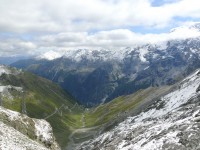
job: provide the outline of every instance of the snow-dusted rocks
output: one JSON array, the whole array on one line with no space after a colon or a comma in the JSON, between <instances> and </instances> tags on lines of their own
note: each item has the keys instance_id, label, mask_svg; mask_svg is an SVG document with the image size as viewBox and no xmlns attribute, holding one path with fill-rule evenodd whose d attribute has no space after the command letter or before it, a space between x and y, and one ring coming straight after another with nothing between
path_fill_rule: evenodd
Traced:
<instances>
[{"instance_id":1,"label":"snow-dusted rocks","mask_svg":"<svg viewBox=\"0 0 200 150\"><path fill-rule=\"evenodd\" d=\"M18 91L22 91L24 89L21 87L19 87L8 85L4 86L0 86L0 93L8 92L9 89L14 89Z\"/></svg>"},{"instance_id":2,"label":"snow-dusted rocks","mask_svg":"<svg viewBox=\"0 0 200 150\"><path fill-rule=\"evenodd\" d=\"M3 150L28 150L26 149L35 150L46 150L48 149L41 144L37 143L37 142L32 140L20 132L16 130L12 127L7 125L0 121L0 149Z\"/></svg>"},{"instance_id":3,"label":"snow-dusted rocks","mask_svg":"<svg viewBox=\"0 0 200 150\"><path fill-rule=\"evenodd\" d=\"M8 85L4 83L3 84L1 79L0 81L0 96L7 97L11 100L12 98L12 96L10 92L8 91L13 90L15 90L19 92L22 92L23 90L23 88L21 87L10 85ZM11 68L7 66L1 65L0 66L0 78L3 74L10 75L16 75L16 76L22 72L21 70L17 70L16 68Z\"/></svg>"},{"instance_id":4,"label":"snow-dusted rocks","mask_svg":"<svg viewBox=\"0 0 200 150\"><path fill-rule=\"evenodd\" d=\"M20 114L20 113L6 109L0 106L0 149L5 150L9 149L10 150L24 150L28 149L32 150L39 149L44 150L49 149L54 150L58 150L60 149L58 145L55 140L52 129L49 123L44 120L34 119L28 117L28 116Z\"/></svg>"},{"instance_id":5,"label":"snow-dusted rocks","mask_svg":"<svg viewBox=\"0 0 200 150\"><path fill-rule=\"evenodd\" d=\"M164 96L154 104L149 106L145 111L136 116L130 117L121 123L112 130L101 135L93 140L87 141L77 148L83 150L93 150L97 149L104 150L130 150L134 149L143 150L157 150L168 149L195 150L200 148L200 100L199 102L200 95L199 91L200 81L200 69L193 74L186 78L181 82L177 84L177 88L175 90Z\"/></svg>"},{"instance_id":6,"label":"snow-dusted rocks","mask_svg":"<svg viewBox=\"0 0 200 150\"><path fill-rule=\"evenodd\" d=\"M0 76L3 74L15 74L16 75L20 73L21 71L22 70L18 70L14 68L11 69L10 67L3 65L0 64Z\"/></svg>"},{"instance_id":7,"label":"snow-dusted rocks","mask_svg":"<svg viewBox=\"0 0 200 150\"><path fill-rule=\"evenodd\" d=\"M38 140L39 140L43 142L44 142L44 143L49 141L50 143L55 140L54 139L54 138L51 126L50 125L47 121L43 120L36 119L34 120L35 124L36 134L38 138Z\"/></svg>"},{"instance_id":8,"label":"snow-dusted rocks","mask_svg":"<svg viewBox=\"0 0 200 150\"><path fill-rule=\"evenodd\" d=\"M7 74L10 74L11 73L9 69L7 69L4 65L0 65L0 77L3 73Z\"/></svg>"}]
</instances>

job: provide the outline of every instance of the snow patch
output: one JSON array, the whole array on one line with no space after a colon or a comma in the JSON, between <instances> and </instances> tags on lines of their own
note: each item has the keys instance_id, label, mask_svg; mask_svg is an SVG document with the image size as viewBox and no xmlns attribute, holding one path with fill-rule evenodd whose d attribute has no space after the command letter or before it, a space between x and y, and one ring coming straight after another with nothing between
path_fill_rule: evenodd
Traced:
<instances>
[{"instance_id":1,"label":"snow patch","mask_svg":"<svg viewBox=\"0 0 200 150\"><path fill-rule=\"evenodd\" d=\"M11 72L6 66L2 65L0 65L0 76L5 73L6 74L11 74Z\"/></svg>"},{"instance_id":2,"label":"snow patch","mask_svg":"<svg viewBox=\"0 0 200 150\"><path fill-rule=\"evenodd\" d=\"M23 150L32 149L45 150L49 150L40 144L32 140L18 131L11 127L7 125L0 121L0 149L3 150Z\"/></svg>"},{"instance_id":3,"label":"snow patch","mask_svg":"<svg viewBox=\"0 0 200 150\"><path fill-rule=\"evenodd\" d=\"M2 112L6 114L10 120L19 120L20 116L20 112L19 114L18 112L6 109L0 106L0 112Z\"/></svg>"},{"instance_id":4,"label":"snow patch","mask_svg":"<svg viewBox=\"0 0 200 150\"><path fill-rule=\"evenodd\" d=\"M20 92L24 91L23 90L23 88L21 87L19 87L8 85L4 86L0 86L0 93L8 92L9 89L14 89Z\"/></svg>"},{"instance_id":5,"label":"snow patch","mask_svg":"<svg viewBox=\"0 0 200 150\"><path fill-rule=\"evenodd\" d=\"M143 150L148 150L171 149L169 148L177 149L181 149L184 147L181 142L181 138L185 138L192 141L192 137L196 139L196 137L200 130L195 122L199 122L200 118L198 115L200 111L200 108L196 102L193 104L182 105L187 103L191 99L198 100L196 90L200 83L199 69L198 71L184 79L183 81L178 84L179 86L176 90L162 97L160 101L151 109L136 116L127 118L124 122L121 123L112 130L101 135L97 138L84 143L77 149L81 149L85 150L90 149L94 149L96 146L100 149L104 149L108 148L120 150L138 149ZM162 104L160 109L158 106ZM195 145L198 146L199 142ZM188 142L189 145L192 142Z\"/></svg>"},{"instance_id":6,"label":"snow patch","mask_svg":"<svg viewBox=\"0 0 200 150\"><path fill-rule=\"evenodd\" d=\"M59 149L58 145L57 144L53 135L52 127L50 125L47 121L38 119L30 118L26 115L10 110L0 106L0 115L2 115L3 116L2 121L0 118L0 126L1 126L1 122L3 122L5 118L6 122L10 123L11 129L12 127L16 128L16 131L12 131L13 135L12 139L16 139L15 141L11 141L11 143L18 145L20 150L23 149L28 149L27 147L25 148L24 147L25 144L29 143L34 142L32 146L42 145L40 146L43 147L48 147L50 146L45 144L49 144L57 149ZM3 129L1 127L0 129L0 149L11 149L14 147L8 148L1 140L2 137L1 137ZM33 140L35 140L36 141L32 141L26 132L23 131L31 132L31 134L33 130L35 136ZM5 135L3 135L3 137L10 136L9 133L5 133ZM20 135L15 135L15 132L21 132ZM2 139L4 140L8 142L9 142L8 139ZM22 143L21 142L24 142L24 144ZM17 127L20 126L20 128ZM9 143L8 146L10 146ZM27 143L25 142L28 141ZM33 125L34 123L34 127ZM21 140L22 137L22 141Z\"/></svg>"},{"instance_id":7,"label":"snow patch","mask_svg":"<svg viewBox=\"0 0 200 150\"><path fill-rule=\"evenodd\" d=\"M144 56L149 52L147 47L139 49L140 54L139 55L140 59L142 62L146 62L146 58Z\"/></svg>"},{"instance_id":8,"label":"snow patch","mask_svg":"<svg viewBox=\"0 0 200 150\"><path fill-rule=\"evenodd\" d=\"M43 141L53 141L52 127L50 125L47 121L43 120L41 120L35 119L34 122L35 120L35 125L36 133L37 137L38 137Z\"/></svg>"},{"instance_id":9,"label":"snow patch","mask_svg":"<svg viewBox=\"0 0 200 150\"><path fill-rule=\"evenodd\" d=\"M161 102L159 102L164 104L164 107L158 110L155 108L150 110L146 112L141 113L136 120L137 121L141 121L150 117L152 118L156 118L157 117L162 116L170 112L176 108L177 108L188 101L191 98L196 95L196 90L200 84L200 78L196 75L199 71L199 70L193 74L182 81L179 86L179 89L173 92L172 92L161 98Z\"/></svg>"}]
</instances>

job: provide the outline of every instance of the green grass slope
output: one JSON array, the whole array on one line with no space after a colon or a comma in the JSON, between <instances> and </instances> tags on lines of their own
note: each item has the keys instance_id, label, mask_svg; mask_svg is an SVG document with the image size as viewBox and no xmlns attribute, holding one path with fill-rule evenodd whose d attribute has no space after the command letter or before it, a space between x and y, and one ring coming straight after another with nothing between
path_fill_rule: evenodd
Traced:
<instances>
[{"instance_id":1,"label":"green grass slope","mask_svg":"<svg viewBox=\"0 0 200 150\"><path fill-rule=\"evenodd\" d=\"M84 108L77 104L75 100L67 93L64 91L57 85L46 79L42 78L30 73L21 71L20 73L4 74L0 75L0 86L6 85L10 85L14 87L22 87L24 91L20 90L16 90L15 88L9 88L8 92L2 92L1 95L3 101L1 103L3 106L9 109L24 113L31 117L42 119L46 119L50 123L53 128L54 133L57 141L63 149L73 149L75 145L92 138L102 132L109 130L129 116L132 116L145 109L152 103L159 99L162 95L168 92L172 89L172 86L159 87L151 87L137 92L133 94L120 96L109 102L98 106L93 108ZM10 68L12 72L15 72L16 69Z\"/></svg>"},{"instance_id":2,"label":"green grass slope","mask_svg":"<svg viewBox=\"0 0 200 150\"><path fill-rule=\"evenodd\" d=\"M107 123L116 119L124 118L125 115L126 116L130 116L134 111L136 114L136 108L139 110L137 111L142 110L138 108L145 106L143 105L149 102L152 102L152 99L156 99L160 98L161 95L169 90L171 88L168 86L165 87L159 88L151 87L143 90L139 90L139 91L133 94L128 95L120 96L117 98L108 103L106 103L95 108L88 110L85 114L86 126L90 127L93 126L97 126L102 124ZM123 117L119 117L122 116L124 116Z\"/></svg>"},{"instance_id":3,"label":"green grass slope","mask_svg":"<svg viewBox=\"0 0 200 150\"><path fill-rule=\"evenodd\" d=\"M2 100L1 105L6 108L20 112L25 113L29 116L34 118L45 119L50 123L52 127L57 140L61 147L65 147L69 141L68 137L74 129L80 128L82 124L81 121L81 113L84 109L79 105L78 105L74 99L57 85L46 79L42 78L30 73L21 71L21 72L16 73L16 70L13 68L9 68L12 73L10 74L5 74L5 73L0 76L0 86L7 86L9 85L15 87L20 87L24 90L17 90L14 88L8 88L8 90L0 93L1 98Z\"/></svg>"},{"instance_id":4,"label":"green grass slope","mask_svg":"<svg viewBox=\"0 0 200 150\"><path fill-rule=\"evenodd\" d=\"M146 89L140 90L137 92L133 94L128 95L120 96L119 97L114 99L108 103L103 104L93 108L87 109L86 108L83 114L82 112L82 124L84 121L84 128L80 129L74 131L72 137L71 135L71 139L72 143L77 144L80 142L87 140L92 138L100 133L104 132L111 129L116 125L121 122L126 118L137 114L145 109L147 109L150 104L154 103L158 100L160 100L161 96L167 93L174 88L171 86L166 86L164 87L151 87Z\"/></svg>"}]
</instances>

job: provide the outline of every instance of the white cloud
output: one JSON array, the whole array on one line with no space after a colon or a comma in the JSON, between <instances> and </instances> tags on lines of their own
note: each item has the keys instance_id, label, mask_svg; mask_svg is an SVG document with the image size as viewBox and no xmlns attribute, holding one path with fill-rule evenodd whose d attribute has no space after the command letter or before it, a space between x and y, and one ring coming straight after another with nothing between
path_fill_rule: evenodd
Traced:
<instances>
[{"instance_id":1,"label":"white cloud","mask_svg":"<svg viewBox=\"0 0 200 150\"><path fill-rule=\"evenodd\" d=\"M36 0L32 1L22 0L0 0L0 39L1 37L1 33L7 33L19 36L16 37L7 37L0 41L0 55L19 54L17 53L28 54L34 54L41 51L54 50L60 50L73 48L98 47L124 47L147 42L152 42L163 41L169 39L196 36L200 33L185 29L178 33L178 31L168 34L164 33L156 34L141 34L130 30L127 28L134 28L136 26L140 26L144 28L162 28L176 25L180 23L184 24L186 22L200 19L200 9L199 0L162 0L167 3L155 8L151 3L154 0L61 0L57 1L53 0ZM34 38L31 40L24 40L20 36L23 36L24 34L29 35ZM92 34L91 34L92 31L99 31Z\"/></svg>"},{"instance_id":2,"label":"white cloud","mask_svg":"<svg viewBox=\"0 0 200 150\"><path fill-rule=\"evenodd\" d=\"M67 32L55 34L43 35L35 37L32 41L23 40L16 37L10 37L1 39L0 44L1 52L0 50L0 55L5 56L16 54L20 54L35 55L33 54L41 53L52 50L57 51L63 51L68 49L87 48L93 48L91 49L101 48L118 49L126 47L132 47L138 45L149 43L155 44L160 42L164 42L170 40L191 38L200 37L200 30L194 27L194 23L189 22L184 26L172 29L170 33L150 34L145 34L135 33L127 29L120 29L105 31L100 31L93 34L89 34L86 32Z\"/></svg>"},{"instance_id":3,"label":"white cloud","mask_svg":"<svg viewBox=\"0 0 200 150\"><path fill-rule=\"evenodd\" d=\"M29 41L17 38L17 37L1 39L0 44L1 50L0 55L5 56L17 54L30 55L36 55L39 53L43 53L51 50L56 51L62 52L69 49L87 48L94 49L104 48L107 49L120 49L126 47L133 47L136 45L138 45L150 43L155 44L164 42L170 40L191 38L200 37L200 30L194 27L195 24L190 22L184 26L172 29L170 33L150 34L145 34L135 33L127 29L120 29L105 31L100 31L93 34L89 34L86 32L67 32L55 34L43 35L36 37L31 41Z\"/></svg>"},{"instance_id":4,"label":"white cloud","mask_svg":"<svg viewBox=\"0 0 200 150\"><path fill-rule=\"evenodd\" d=\"M0 0L0 7L1 11L0 18L0 31L25 32L41 32L82 31L86 31L94 29L99 29L101 30L106 29L119 28L127 26L139 26L162 27L167 26L171 21L172 23L174 17L183 17L200 18L200 9L199 0L182 0L168 3L159 7L155 7L151 6L151 0L83 0L61 0L57 1L51 0L36 0L32 1L22 0Z\"/></svg>"},{"instance_id":5,"label":"white cloud","mask_svg":"<svg viewBox=\"0 0 200 150\"><path fill-rule=\"evenodd\" d=\"M41 37L38 40L38 47L50 47L55 50L56 49L62 49L60 50L66 49L73 48L71 49L78 48L110 48L118 48L130 46L134 46L139 44L152 43L157 43L166 41L170 40L191 38L200 37L200 31L197 29L191 26L184 26L173 29L172 29L170 33L150 34L143 34L135 33L127 29L121 29L105 31L101 31L94 34L88 34L85 32L71 33L73 32L57 34Z\"/></svg>"},{"instance_id":6,"label":"white cloud","mask_svg":"<svg viewBox=\"0 0 200 150\"><path fill-rule=\"evenodd\" d=\"M36 49L37 49L36 43L34 43L30 41L25 41L20 39L14 38L11 38L7 39L1 39L0 42L0 56L8 56L25 55L31 55L35 53L35 52L37 53Z\"/></svg>"}]
</instances>

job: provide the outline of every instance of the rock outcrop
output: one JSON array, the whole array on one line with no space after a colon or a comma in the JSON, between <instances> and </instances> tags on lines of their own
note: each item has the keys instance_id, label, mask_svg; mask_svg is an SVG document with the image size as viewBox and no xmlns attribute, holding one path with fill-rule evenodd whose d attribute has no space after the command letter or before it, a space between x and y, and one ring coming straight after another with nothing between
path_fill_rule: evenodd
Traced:
<instances>
[{"instance_id":1,"label":"rock outcrop","mask_svg":"<svg viewBox=\"0 0 200 150\"><path fill-rule=\"evenodd\" d=\"M37 149L42 150L58 150L60 149L57 143L53 134L52 128L48 122L44 120L36 119L29 118L29 117L23 114L0 107L0 149L3 150L8 150L6 149L12 150L16 149L23 150L30 149L28 150L33 150Z\"/></svg>"}]
</instances>

